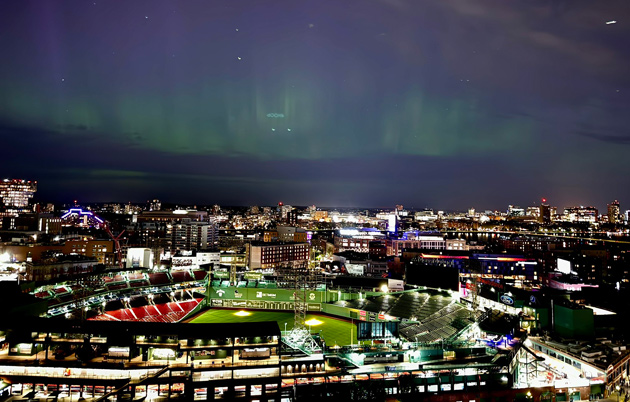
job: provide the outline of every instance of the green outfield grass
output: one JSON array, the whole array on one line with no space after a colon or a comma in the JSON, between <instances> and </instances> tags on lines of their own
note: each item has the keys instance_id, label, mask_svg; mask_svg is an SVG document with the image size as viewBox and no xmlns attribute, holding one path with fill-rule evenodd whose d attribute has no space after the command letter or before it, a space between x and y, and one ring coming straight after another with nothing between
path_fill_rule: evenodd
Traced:
<instances>
[{"instance_id":1,"label":"green outfield grass","mask_svg":"<svg viewBox=\"0 0 630 402\"><path fill-rule=\"evenodd\" d=\"M277 321L281 331L285 330L285 324L288 331L293 327L293 313L287 312L262 311L256 310L241 310L211 309L201 313L190 321L192 323L227 323L250 322ZM357 342L356 328L352 323L322 315L308 314L306 320L316 319L322 322L322 324L311 326L312 333L317 333L321 331L321 335L328 346L334 346L335 344L342 346ZM238 316L234 314L239 311L246 311L251 314L247 316Z\"/></svg>"}]
</instances>

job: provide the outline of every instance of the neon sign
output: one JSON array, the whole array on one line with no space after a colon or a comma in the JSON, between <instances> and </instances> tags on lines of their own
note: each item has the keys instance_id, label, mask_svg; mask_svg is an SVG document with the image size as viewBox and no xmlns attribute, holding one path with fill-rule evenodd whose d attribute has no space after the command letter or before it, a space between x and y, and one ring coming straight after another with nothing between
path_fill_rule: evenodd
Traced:
<instances>
[{"instance_id":1,"label":"neon sign","mask_svg":"<svg viewBox=\"0 0 630 402\"><path fill-rule=\"evenodd\" d=\"M80 208L71 208L66 214L62 215L61 219L65 219L68 217L72 215L86 216L91 217L98 221L100 223L105 223L102 219L95 215L90 211L84 211Z\"/></svg>"}]
</instances>

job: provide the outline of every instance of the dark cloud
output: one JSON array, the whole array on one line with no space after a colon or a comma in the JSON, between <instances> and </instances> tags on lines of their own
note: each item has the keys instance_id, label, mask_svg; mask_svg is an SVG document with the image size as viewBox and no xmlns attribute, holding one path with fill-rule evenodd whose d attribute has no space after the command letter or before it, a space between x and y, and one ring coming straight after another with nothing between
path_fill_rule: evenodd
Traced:
<instances>
[{"instance_id":1,"label":"dark cloud","mask_svg":"<svg viewBox=\"0 0 630 402\"><path fill-rule=\"evenodd\" d=\"M582 136L604 142L623 145L630 144L630 135L616 135L604 134L596 132L588 131L578 131L577 134Z\"/></svg>"},{"instance_id":2,"label":"dark cloud","mask_svg":"<svg viewBox=\"0 0 630 402\"><path fill-rule=\"evenodd\" d=\"M58 125L58 128L62 131L85 131L89 129L89 127L85 125L79 124L65 124L63 125Z\"/></svg>"}]
</instances>

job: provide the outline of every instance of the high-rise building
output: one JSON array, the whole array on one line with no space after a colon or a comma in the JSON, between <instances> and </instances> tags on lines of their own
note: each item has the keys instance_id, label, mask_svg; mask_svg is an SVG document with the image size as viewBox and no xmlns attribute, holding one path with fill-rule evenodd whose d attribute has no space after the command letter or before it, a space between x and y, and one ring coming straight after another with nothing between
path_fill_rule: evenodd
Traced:
<instances>
[{"instance_id":1,"label":"high-rise building","mask_svg":"<svg viewBox=\"0 0 630 402\"><path fill-rule=\"evenodd\" d=\"M543 198L540 207L540 213L538 218L540 223L545 224L549 224L551 221L551 210L550 206L546 203L547 200Z\"/></svg>"},{"instance_id":2,"label":"high-rise building","mask_svg":"<svg viewBox=\"0 0 630 402\"><path fill-rule=\"evenodd\" d=\"M34 194L37 190L37 181L29 181L18 179L5 179L0 182L0 196L5 212L10 213L18 213L27 209L30 199L33 198Z\"/></svg>"},{"instance_id":3,"label":"high-rise building","mask_svg":"<svg viewBox=\"0 0 630 402\"><path fill-rule=\"evenodd\" d=\"M287 213L286 218L286 222L289 226L290 225L296 226L298 223L298 217L299 215L297 210L293 209L288 212Z\"/></svg>"},{"instance_id":4,"label":"high-rise building","mask_svg":"<svg viewBox=\"0 0 630 402\"><path fill-rule=\"evenodd\" d=\"M607 216L608 214L608 221L613 224L620 223L621 220L620 215L620 206L619 201L615 200L609 204L608 205Z\"/></svg>"},{"instance_id":5,"label":"high-rise building","mask_svg":"<svg viewBox=\"0 0 630 402\"><path fill-rule=\"evenodd\" d=\"M214 247L218 240L218 232L217 227L214 221L204 222L193 221L189 219L185 219L180 223L174 224L172 228L172 250L199 250Z\"/></svg>"},{"instance_id":6,"label":"high-rise building","mask_svg":"<svg viewBox=\"0 0 630 402\"><path fill-rule=\"evenodd\" d=\"M286 222L287 220L287 216L290 211L294 208L290 205L285 205L281 202L279 202L277 208L278 220L282 222Z\"/></svg>"}]
</instances>

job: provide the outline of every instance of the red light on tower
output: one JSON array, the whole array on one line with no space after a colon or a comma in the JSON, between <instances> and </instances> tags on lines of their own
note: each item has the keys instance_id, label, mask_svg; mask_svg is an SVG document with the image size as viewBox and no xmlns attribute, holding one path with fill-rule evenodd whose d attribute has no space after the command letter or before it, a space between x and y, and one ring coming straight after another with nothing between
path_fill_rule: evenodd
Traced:
<instances>
[{"instance_id":1,"label":"red light on tower","mask_svg":"<svg viewBox=\"0 0 630 402\"><path fill-rule=\"evenodd\" d=\"M283 202L279 202L278 204L279 206L283 206Z\"/></svg>"},{"instance_id":2,"label":"red light on tower","mask_svg":"<svg viewBox=\"0 0 630 402\"><path fill-rule=\"evenodd\" d=\"M546 198L542 198L542 202L545 203L547 202L547 199Z\"/></svg>"}]
</instances>

